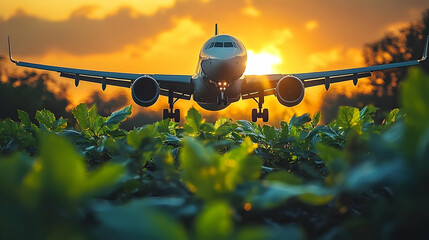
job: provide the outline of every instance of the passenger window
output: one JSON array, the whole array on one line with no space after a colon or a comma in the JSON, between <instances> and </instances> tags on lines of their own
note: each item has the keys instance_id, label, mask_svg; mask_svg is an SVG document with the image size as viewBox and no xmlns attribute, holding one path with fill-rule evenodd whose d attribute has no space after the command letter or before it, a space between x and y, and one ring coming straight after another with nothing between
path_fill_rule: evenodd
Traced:
<instances>
[{"instance_id":1,"label":"passenger window","mask_svg":"<svg viewBox=\"0 0 429 240\"><path fill-rule=\"evenodd\" d=\"M224 47L227 48L232 48L233 47L233 43L231 42L224 42Z\"/></svg>"},{"instance_id":2,"label":"passenger window","mask_svg":"<svg viewBox=\"0 0 429 240\"><path fill-rule=\"evenodd\" d=\"M215 42L214 47L223 47L223 42Z\"/></svg>"}]
</instances>

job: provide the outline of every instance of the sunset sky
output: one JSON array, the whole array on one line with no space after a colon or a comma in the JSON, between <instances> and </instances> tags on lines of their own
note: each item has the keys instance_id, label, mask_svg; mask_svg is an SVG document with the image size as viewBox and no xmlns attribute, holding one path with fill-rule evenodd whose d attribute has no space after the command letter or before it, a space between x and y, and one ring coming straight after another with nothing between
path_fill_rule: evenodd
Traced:
<instances>
[{"instance_id":1,"label":"sunset sky","mask_svg":"<svg viewBox=\"0 0 429 240\"><path fill-rule=\"evenodd\" d=\"M62 66L98 70L141 73L176 74L191 74L195 71L199 52L203 43L214 34L214 24L218 23L220 33L230 34L240 39L247 48L249 56L247 73L289 73L328 70L364 66L361 51L365 43L370 43L379 39L387 32L394 32L411 22L420 19L423 11L429 7L429 0L367 0L351 1L337 0L315 1L255 0L124 0L120 1L84 0L67 1L49 0L15 0L11 1L0 1L0 55L7 56L7 35L11 36L14 58L25 61ZM270 108L271 123L289 119L294 113L317 112L324 95L339 92L365 91L366 79L355 88L351 82L333 85L327 94L323 86L307 89L303 103L293 108L285 108L272 96L267 98L265 107ZM91 83L82 83L76 89L72 80L64 79L73 106L85 101L93 91L98 91L107 99L123 94L130 96L130 90L108 86L105 92L101 93L101 86ZM233 104L225 110L213 113L201 110L195 102L180 101L174 106L182 110L182 116L192 105L201 111L205 117L222 116L251 120L251 108L258 107L252 99ZM161 109L167 107L167 98L161 97L155 105L146 109L133 105L134 112L143 111L161 117ZM14 71L22 71L8 62L7 67ZM60 79L54 72L53 77Z\"/></svg>"}]
</instances>

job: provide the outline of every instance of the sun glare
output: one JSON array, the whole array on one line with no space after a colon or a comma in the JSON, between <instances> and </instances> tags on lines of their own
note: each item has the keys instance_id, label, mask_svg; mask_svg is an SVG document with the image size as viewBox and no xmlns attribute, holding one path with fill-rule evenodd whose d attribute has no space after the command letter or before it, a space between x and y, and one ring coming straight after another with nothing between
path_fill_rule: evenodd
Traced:
<instances>
[{"instance_id":1,"label":"sun glare","mask_svg":"<svg viewBox=\"0 0 429 240\"><path fill-rule=\"evenodd\" d=\"M244 74L249 75L267 74L274 73L275 69L274 70L274 66L281 63L282 61L281 57L279 55L264 51L257 53L251 50L248 50L247 53L248 55L247 66Z\"/></svg>"}]
</instances>

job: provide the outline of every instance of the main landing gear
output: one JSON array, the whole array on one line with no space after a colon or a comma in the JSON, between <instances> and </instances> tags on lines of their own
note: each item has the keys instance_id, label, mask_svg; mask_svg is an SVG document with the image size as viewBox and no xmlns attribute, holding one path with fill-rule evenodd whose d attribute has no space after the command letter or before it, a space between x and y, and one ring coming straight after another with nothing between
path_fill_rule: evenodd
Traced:
<instances>
[{"instance_id":1,"label":"main landing gear","mask_svg":"<svg viewBox=\"0 0 429 240\"><path fill-rule=\"evenodd\" d=\"M253 98L258 104L259 111L256 109L252 109L252 122L256 122L258 120L256 119L262 118L263 122L267 122L269 118L269 116L268 109L262 109L264 101L264 93L263 91L259 91L259 101L254 98Z\"/></svg>"},{"instance_id":2,"label":"main landing gear","mask_svg":"<svg viewBox=\"0 0 429 240\"><path fill-rule=\"evenodd\" d=\"M171 88L169 91L168 99L169 105L169 109L164 109L163 112L163 119L168 119L166 118L174 119L175 122L180 122L180 111L179 109L175 109L174 111L174 105L180 98L174 99L174 96L173 91Z\"/></svg>"},{"instance_id":3,"label":"main landing gear","mask_svg":"<svg viewBox=\"0 0 429 240\"><path fill-rule=\"evenodd\" d=\"M217 98L217 103L218 105L222 105L227 106L228 104L228 96L225 95L225 91L228 85L228 83L226 82L218 82L219 89L220 93Z\"/></svg>"}]
</instances>

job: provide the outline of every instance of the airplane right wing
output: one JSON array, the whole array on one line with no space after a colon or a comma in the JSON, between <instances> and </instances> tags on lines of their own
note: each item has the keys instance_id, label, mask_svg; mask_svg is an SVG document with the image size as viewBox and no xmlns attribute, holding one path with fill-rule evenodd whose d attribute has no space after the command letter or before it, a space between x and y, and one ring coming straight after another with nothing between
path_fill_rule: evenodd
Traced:
<instances>
[{"instance_id":1,"label":"airplane right wing","mask_svg":"<svg viewBox=\"0 0 429 240\"><path fill-rule=\"evenodd\" d=\"M275 94L275 89L278 82L283 78L289 76L295 77L302 81L304 88L321 85L325 85L325 88L328 90L331 83L334 83L352 80L356 86L358 79L371 76L371 72L389 69L418 65L427 59L428 46L429 42L429 37L428 35L426 42L422 58L418 60L414 60L402 62L387 64L366 67L329 71L292 74L277 74L255 75L246 75L245 78L242 89L242 98L245 99L259 97L262 90L263 96Z\"/></svg>"}]
</instances>

